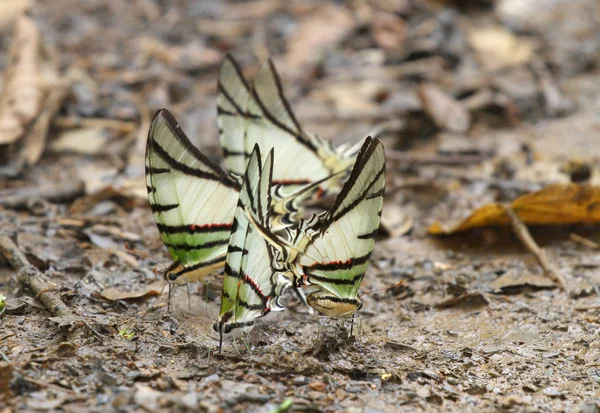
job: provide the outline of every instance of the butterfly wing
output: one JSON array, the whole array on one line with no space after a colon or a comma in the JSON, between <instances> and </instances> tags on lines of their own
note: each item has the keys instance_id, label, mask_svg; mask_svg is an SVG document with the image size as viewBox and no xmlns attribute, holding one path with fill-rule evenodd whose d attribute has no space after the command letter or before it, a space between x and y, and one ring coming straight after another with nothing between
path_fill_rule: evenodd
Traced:
<instances>
[{"instance_id":1,"label":"butterfly wing","mask_svg":"<svg viewBox=\"0 0 600 413\"><path fill-rule=\"evenodd\" d=\"M273 249L262 234L268 231L268 221L271 199L270 187L273 167L273 150L269 153L263 166L261 162L260 148L256 145L249 160L236 210L226 261L219 320L214 327L221 335L246 331L253 326L256 318L266 315L270 311L284 310L277 300L290 282L272 267Z\"/></svg>"},{"instance_id":2,"label":"butterfly wing","mask_svg":"<svg viewBox=\"0 0 600 413\"><path fill-rule=\"evenodd\" d=\"M250 153L256 144L263 148L275 148L275 155L273 185L288 186L292 192L304 185L321 180L333 175L336 177L323 181L322 190L338 190L345 174L336 175L340 172L348 170L353 164L356 152L348 149L333 150L329 142L302 130L286 98L278 75L273 64L270 60L263 64L255 76L253 88L250 88L236 62L231 56L227 54L221 67L218 86L217 105L219 131L227 168L233 172L242 176Z\"/></svg>"},{"instance_id":3,"label":"butterfly wing","mask_svg":"<svg viewBox=\"0 0 600 413\"><path fill-rule=\"evenodd\" d=\"M247 105L246 141L245 146L247 151L257 143L263 147L275 147L274 174L273 183L277 184L297 186L317 181L347 169L353 164L353 157L344 158L337 153L328 142L304 131L297 120L284 94L281 82L272 61L268 60L261 67L255 77L252 92ZM340 175L335 179L331 179L324 183L324 189L332 189L337 187L345 175Z\"/></svg>"},{"instance_id":4,"label":"butterfly wing","mask_svg":"<svg viewBox=\"0 0 600 413\"><path fill-rule=\"evenodd\" d=\"M230 55L226 55L220 69L217 92L217 120L221 144L227 169L238 175L243 175L245 171L247 158L245 152L246 107L250 96L250 89L238 65Z\"/></svg>"},{"instance_id":5,"label":"butterfly wing","mask_svg":"<svg viewBox=\"0 0 600 413\"><path fill-rule=\"evenodd\" d=\"M302 222L300 233L311 235L297 261L308 282L320 286L341 300L352 300L356 298L374 246L376 236L380 223L385 183L385 159L383 145L379 139L374 140L369 137L365 140L349 178L331 208L316 222Z\"/></svg>"},{"instance_id":6,"label":"butterfly wing","mask_svg":"<svg viewBox=\"0 0 600 413\"><path fill-rule=\"evenodd\" d=\"M198 280L224 264L236 204L241 185L236 178L226 173L218 166L201 153L188 139L175 119L165 108L155 114L150 127L146 149L146 181L150 205L162 239L174 261L166 275L167 280L181 282Z\"/></svg>"}]
</instances>

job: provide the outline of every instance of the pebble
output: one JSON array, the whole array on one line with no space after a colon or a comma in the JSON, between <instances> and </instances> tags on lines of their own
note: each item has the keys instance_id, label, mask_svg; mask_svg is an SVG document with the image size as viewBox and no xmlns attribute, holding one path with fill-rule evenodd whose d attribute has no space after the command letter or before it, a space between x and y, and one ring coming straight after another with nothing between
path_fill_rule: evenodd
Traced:
<instances>
[{"instance_id":1,"label":"pebble","mask_svg":"<svg viewBox=\"0 0 600 413\"><path fill-rule=\"evenodd\" d=\"M302 376L296 376L298 377L294 377L292 383L296 386L300 386L304 385L308 383L308 379L306 377Z\"/></svg>"},{"instance_id":2,"label":"pebble","mask_svg":"<svg viewBox=\"0 0 600 413\"><path fill-rule=\"evenodd\" d=\"M313 381L307 386L311 389L317 391L322 392L326 391L327 386L324 382L320 381Z\"/></svg>"}]
</instances>

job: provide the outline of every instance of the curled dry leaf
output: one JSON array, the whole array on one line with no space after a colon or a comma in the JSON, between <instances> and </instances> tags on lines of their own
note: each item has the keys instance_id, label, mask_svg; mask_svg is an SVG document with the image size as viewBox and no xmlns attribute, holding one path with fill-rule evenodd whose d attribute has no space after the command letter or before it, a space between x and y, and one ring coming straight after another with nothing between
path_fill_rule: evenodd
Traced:
<instances>
[{"instance_id":1,"label":"curled dry leaf","mask_svg":"<svg viewBox=\"0 0 600 413\"><path fill-rule=\"evenodd\" d=\"M31 18L22 16L15 22L14 35L9 52L8 64L4 74L4 88L0 102L0 145L11 144L24 135L26 126L36 117L40 110L43 98L43 91L40 84L39 74L40 68L40 34L35 24Z\"/></svg>"},{"instance_id":2,"label":"curled dry leaf","mask_svg":"<svg viewBox=\"0 0 600 413\"><path fill-rule=\"evenodd\" d=\"M457 133L464 133L470 128L471 122L471 117L469 112L464 108L462 104L433 84L424 84L419 87L418 91L418 95L423 106L423 109L439 128Z\"/></svg>"},{"instance_id":3,"label":"curled dry leaf","mask_svg":"<svg viewBox=\"0 0 600 413\"><path fill-rule=\"evenodd\" d=\"M32 1L30 0L14 0L6 1L0 1L0 31L4 31L5 29L9 29L12 24L17 17L30 8Z\"/></svg>"},{"instance_id":4,"label":"curled dry leaf","mask_svg":"<svg viewBox=\"0 0 600 413\"><path fill-rule=\"evenodd\" d=\"M10 145L21 139L20 151L14 159L21 164L34 164L39 160L45 148L48 131L52 120L59 109L69 89L69 84L67 80L59 76L57 59L52 54L49 48L43 46L38 28L33 20L26 16L21 16L15 23L14 34L9 52L8 64L4 73L4 89L0 99L0 145Z\"/></svg>"},{"instance_id":5,"label":"curled dry leaf","mask_svg":"<svg viewBox=\"0 0 600 413\"><path fill-rule=\"evenodd\" d=\"M600 187L584 184L552 184L539 191L524 195L516 199L511 203L511 207L522 221L526 224L539 225L559 225L579 223L600 223ZM447 235L469 230L475 228L488 226L509 225L510 221L503 205L496 203L491 203L478 208L462 221L445 225L439 222L433 223L428 229L429 234L436 235Z\"/></svg>"}]
</instances>

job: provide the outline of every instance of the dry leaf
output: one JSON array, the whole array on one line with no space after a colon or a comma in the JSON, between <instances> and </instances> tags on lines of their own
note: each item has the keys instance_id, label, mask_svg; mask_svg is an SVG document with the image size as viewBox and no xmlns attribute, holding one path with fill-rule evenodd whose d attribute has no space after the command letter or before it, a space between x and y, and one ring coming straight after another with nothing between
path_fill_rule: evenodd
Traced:
<instances>
[{"instance_id":1,"label":"dry leaf","mask_svg":"<svg viewBox=\"0 0 600 413\"><path fill-rule=\"evenodd\" d=\"M464 108L462 104L433 84L422 84L418 90L418 95L422 103L424 110L428 115L440 129L444 129L456 133L464 133L470 128L471 122L471 117L469 112Z\"/></svg>"},{"instance_id":2,"label":"dry leaf","mask_svg":"<svg viewBox=\"0 0 600 413\"><path fill-rule=\"evenodd\" d=\"M30 8L32 1L30 0L5 0L0 2L0 31L3 31L5 29L9 29L11 24L13 23L18 16L25 12Z\"/></svg>"},{"instance_id":3,"label":"dry leaf","mask_svg":"<svg viewBox=\"0 0 600 413\"><path fill-rule=\"evenodd\" d=\"M516 271L508 271L489 284L497 292L505 293L517 291L525 288L546 289L551 289L556 287L555 283L550 279L544 275L526 274L521 274Z\"/></svg>"},{"instance_id":4,"label":"dry leaf","mask_svg":"<svg viewBox=\"0 0 600 413\"><path fill-rule=\"evenodd\" d=\"M290 67L299 70L303 70L308 66L320 60L324 52L342 40L350 31L354 26L354 20L351 14L346 8L335 6L332 4L324 4L313 11L312 15L301 19L296 31L291 35L287 50L286 60Z\"/></svg>"},{"instance_id":5,"label":"dry leaf","mask_svg":"<svg viewBox=\"0 0 600 413\"><path fill-rule=\"evenodd\" d=\"M50 147L53 151L63 151L72 152L90 155L98 154L105 146L107 142L106 129L102 128L91 127L91 128L74 129L62 131L53 141Z\"/></svg>"},{"instance_id":6,"label":"dry leaf","mask_svg":"<svg viewBox=\"0 0 600 413\"><path fill-rule=\"evenodd\" d=\"M116 287L111 287L103 289L100 295L104 298L111 301L120 300L125 300L145 298L160 295L161 290L164 288L165 282L161 280L147 285L142 285L139 289L128 291L123 291Z\"/></svg>"},{"instance_id":7,"label":"dry leaf","mask_svg":"<svg viewBox=\"0 0 600 413\"><path fill-rule=\"evenodd\" d=\"M30 129L24 137L24 143L22 151L19 155L30 165L35 164L41 157L45 149L49 128L53 119L60 108L64 99L67 95L70 87L66 81L57 83L49 92L44 102L42 111L37 117Z\"/></svg>"},{"instance_id":8,"label":"dry leaf","mask_svg":"<svg viewBox=\"0 0 600 413\"><path fill-rule=\"evenodd\" d=\"M559 225L579 223L595 223L600 222L600 187L584 184L552 184L539 191L521 196L512 202L511 207L525 224L540 225ZM474 228L488 226L506 225L510 222L502 205L495 203L491 203L478 208L465 219L458 223L447 225L436 222L427 229L429 233L435 235L446 235L464 231Z\"/></svg>"},{"instance_id":9,"label":"dry leaf","mask_svg":"<svg viewBox=\"0 0 600 413\"><path fill-rule=\"evenodd\" d=\"M414 223L413 218L409 215L407 215L402 207L394 203L390 203L383 208L381 220L381 228L388 233L391 238L402 236L411 230Z\"/></svg>"},{"instance_id":10,"label":"dry leaf","mask_svg":"<svg viewBox=\"0 0 600 413\"><path fill-rule=\"evenodd\" d=\"M374 40L379 47L383 49L398 49L402 47L405 38L406 28L404 21L399 17L393 13L380 12L375 15L372 21L372 28L371 28Z\"/></svg>"},{"instance_id":11,"label":"dry leaf","mask_svg":"<svg viewBox=\"0 0 600 413\"><path fill-rule=\"evenodd\" d=\"M41 43L40 33L33 20L26 16L22 16L16 21L7 67L4 73L4 89L0 99L0 145L10 145L21 139L18 154L10 158L20 167L35 164L43 154L51 121L59 110L69 90L69 82L59 76L58 61L55 54Z\"/></svg>"},{"instance_id":12,"label":"dry leaf","mask_svg":"<svg viewBox=\"0 0 600 413\"><path fill-rule=\"evenodd\" d=\"M477 59L482 66L488 70L495 71L506 67L523 65L528 63L533 56L534 50L533 43L525 39L516 36L502 27L497 26L479 29L472 29L469 33L469 41L476 53Z\"/></svg>"},{"instance_id":13,"label":"dry leaf","mask_svg":"<svg viewBox=\"0 0 600 413\"><path fill-rule=\"evenodd\" d=\"M4 73L4 88L0 102L0 145L11 144L24 135L26 126L36 117L40 110L44 94L41 87L39 75L40 67L40 34L33 20L25 16L21 16L15 23L13 39L10 47L7 67Z\"/></svg>"}]
</instances>

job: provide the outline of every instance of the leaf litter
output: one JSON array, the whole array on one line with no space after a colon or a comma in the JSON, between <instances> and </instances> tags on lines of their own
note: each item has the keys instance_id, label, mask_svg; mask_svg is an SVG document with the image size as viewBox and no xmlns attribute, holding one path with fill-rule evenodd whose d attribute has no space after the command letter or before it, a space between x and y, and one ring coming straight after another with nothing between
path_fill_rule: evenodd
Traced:
<instances>
[{"instance_id":1,"label":"leaf litter","mask_svg":"<svg viewBox=\"0 0 600 413\"><path fill-rule=\"evenodd\" d=\"M451 1L296 4L267 0L165 4L63 0L49 4L23 2L2 16L2 28L14 45L16 20L24 19L40 33L39 40L2 52L4 91L35 92L15 126L17 138L3 148L26 158L32 167L0 165L0 222L4 257L0 264L0 293L7 298L0 319L0 398L5 410L58 409L73 411L371 411L596 411L598 398L598 276L596 198L599 154L597 150L598 75L593 68L600 50L595 1L544 0L545 8L511 0L465 4ZM214 103L217 64L224 52L232 52L249 74L268 53L274 57L301 124L338 143L361 138L373 131L384 140L388 156L388 184L383 226L363 287L366 292L405 281L401 286L367 295L354 327L355 337L347 337L349 326L309 315L295 297L285 296L288 311L262 319L249 338L218 355L212 326L218 311L219 275L198 286L175 290L172 314L167 313L159 262L169 262L146 202L141 152L149 114L163 106L170 108L202 151L217 159L219 155ZM569 292L560 290L513 234L505 208L509 204L553 269L563 276ZM66 77L64 89L40 89L39 59ZM10 54L27 52L32 66L15 73ZM10 84L16 73L37 81L17 90ZM125 241L149 256L134 257L122 246ZM15 269L9 250L22 252L20 272ZM51 47L57 50L46 55L29 51ZM29 17L15 17L22 8L29 7ZM430 236L433 227L445 237Z\"/></svg>"}]
</instances>

